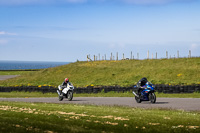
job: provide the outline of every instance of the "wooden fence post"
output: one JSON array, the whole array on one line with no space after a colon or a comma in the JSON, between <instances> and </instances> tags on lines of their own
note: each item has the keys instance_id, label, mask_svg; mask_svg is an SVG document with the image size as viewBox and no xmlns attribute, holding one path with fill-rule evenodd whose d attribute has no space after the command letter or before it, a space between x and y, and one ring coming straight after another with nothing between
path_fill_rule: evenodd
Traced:
<instances>
[{"instance_id":1,"label":"wooden fence post","mask_svg":"<svg viewBox=\"0 0 200 133\"><path fill-rule=\"evenodd\" d=\"M189 50L189 58L191 58L191 50Z\"/></svg>"},{"instance_id":2,"label":"wooden fence post","mask_svg":"<svg viewBox=\"0 0 200 133\"><path fill-rule=\"evenodd\" d=\"M131 55L130 59L132 60L132 52L131 50Z\"/></svg>"},{"instance_id":3,"label":"wooden fence post","mask_svg":"<svg viewBox=\"0 0 200 133\"><path fill-rule=\"evenodd\" d=\"M88 54L87 56L87 63L88 61Z\"/></svg>"},{"instance_id":4,"label":"wooden fence post","mask_svg":"<svg viewBox=\"0 0 200 133\"><path fill-rule=\"evenodd\" d=\"M177 50L177 57L176 54L172 55L169 55L168 51L166 51L166 59L176 58L180 58L179 50ZM158 59L158 54L157 51L153 57L153 53L152 52L152 57L150 57L149 53L149 49L147 52L147 59L152 59L150 58L154 59ZM113 60L117 60L115 61L119 60L119 55L117 51L116 53L116 59L115 56L114 57L111 51L110 61L111 59L111 61ZM94 61L99 61L97 60L101 61L101 57L100 53L96 56L95 54L94 57ZM90 59L90 54L88 54L87 57L87 62L92 61L91 57ZM192 57L191 52L191 50L189 50L188 58L191 58ZM130 60L134 59L134 57L132 50L131 53ZM106 57L106 53L105 56L102 56L102 60L107 60ZM135 59L137 59L139 60L139 53L137 53L137 58L135 56ZM125 55L123 52L123 55L122 60L125 60Z\"/></svg>"},{"instance_id":5,"label":"wooden fence post","mask_svg":"<svg viewBox=\"0 0 200 133\"><path fill-rule=\"evenodd\" d=\"M156 53L156 60L157 58L157 51Z\"/></svg>"},{"instance_id":6,"label":"wooden fence post","mask_svg":"<svg viewBox=\"0 0 200 133\"><path fill-rule=\"evenodd\" d=\"M168 59L168 51L166 51L166 59Z\"/></svg>"},{"instance_id":7,"label":"wooden fence post","mask_svg":"<svg viewBox=\"0 0 200 133\"><path fill-rule=\"evenodd\" d=\"M177 58L179 58L179 51L177 51Z\"/></svg>"}]
</instances>

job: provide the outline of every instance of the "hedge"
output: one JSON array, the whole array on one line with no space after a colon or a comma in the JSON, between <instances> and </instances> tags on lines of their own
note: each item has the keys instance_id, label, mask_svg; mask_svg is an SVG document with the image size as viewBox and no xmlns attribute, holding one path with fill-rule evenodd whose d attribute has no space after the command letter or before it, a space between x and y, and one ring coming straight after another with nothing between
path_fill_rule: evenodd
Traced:
<instances>
[{"instance_id":1,"label":"hedge","mask_svg":"<svg viewBox=\"0 0 200 133\"><path fill-rule=\"evenodd\" d=\"M75 87L74 92L75 93L95 93L104 92L106 93L111 91L118 92L125 92L136 91L137 89L132 86L130 87L112 86L88 86L86 87ZM200 84L192 85L168 85L158 84L160 85L155 85L155 90L159 93L187 93L200 92ZM18 86L16 87L0 87L0 92L8 92L17 91L34 92L51 93L57 93L57 88L50 86L40 86L42 87L34 86Z\"/></svg>"}]
</instances>

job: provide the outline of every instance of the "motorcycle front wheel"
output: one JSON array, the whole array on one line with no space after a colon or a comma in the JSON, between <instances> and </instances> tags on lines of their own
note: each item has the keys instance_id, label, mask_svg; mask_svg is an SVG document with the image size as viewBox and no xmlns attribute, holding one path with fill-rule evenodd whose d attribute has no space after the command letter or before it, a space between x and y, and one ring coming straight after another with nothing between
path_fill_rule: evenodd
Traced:
<instances>
[{"instance_id":1,"label":"motorcycle front wheel","mask_svg":"<svg viewBox=\"0 0 200 133\"><path fill-rule=\"evenodd\" d=\"M68 91L67 96L68 101L71 101L73 98L73 92L72 91Z\"/></svg>"},{"instance_id":2,"label":"motorcycle front wheel","mask_svg":"<svg viewBox=\"0 0 200 133\"><path fill-rule=\"evenodd\" d=\"M59 95L59 101L62 101L63 100L63 96L61 95Z\"/></svg>"},{"instance_id":3,"label":"motorcycle front wheel","mask_svg":"<svg viewBox=\"0 0 200 133\"><path fill-rule=\"evenodd\" d=\"M135 96L135 99L137 103L141 103L141 101L140 97Z\"/></svg>"},{"instance_id":4,"label":"motorcycle front wheel","mask_svg":"<svg viewBox=\"0 0 200 133\"><path fill-rule=\"evenodd\" d=\"M149 99L151 103L155 103L156 101L156 97L155 93L150 93L149 95Z\"/></svg>"}]
</instances>

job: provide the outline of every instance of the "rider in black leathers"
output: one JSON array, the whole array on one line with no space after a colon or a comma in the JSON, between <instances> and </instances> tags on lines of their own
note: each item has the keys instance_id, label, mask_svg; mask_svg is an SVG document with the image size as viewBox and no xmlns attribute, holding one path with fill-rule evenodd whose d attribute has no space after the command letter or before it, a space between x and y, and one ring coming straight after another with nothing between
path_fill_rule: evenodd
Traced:
<instances>
[{"instance_id":1,"label":"rider in black leathers","mask_svg":"<svg viewBox=\"0 0 200 133\"><path fill-rule=\"evenodd\" d=\"M137 86L138 91L138 95L140 95L142 90L144 89L146 84L148 81L146 77L143 77L143 78L139 80L136 86Z\"/></svg>"},{"instance_id":2,"label":"rider in black leathers","mask_svg":"<svg viewBox=\"0 0 200 133\"><path fill-rule=\"evenodd\" d=\"M64 89L66 87L68 87L66 86L70 83L68 78L65 78L64 82L61 84L61 88ZM60 92L61 95L62 90L59 90Z\"/></svg>"},{"instance_id":3,"label":"rider in black leathers","mask_svg":"<svg viewBox=\"0 0 200 133\"><path fill-rule=\"evenodd\" d=\"M66 87L67 87L68 82L69 84L69 79L67 78L65 78L65 80L61 85L61 86Z\"/></svg>"}]
</instances>

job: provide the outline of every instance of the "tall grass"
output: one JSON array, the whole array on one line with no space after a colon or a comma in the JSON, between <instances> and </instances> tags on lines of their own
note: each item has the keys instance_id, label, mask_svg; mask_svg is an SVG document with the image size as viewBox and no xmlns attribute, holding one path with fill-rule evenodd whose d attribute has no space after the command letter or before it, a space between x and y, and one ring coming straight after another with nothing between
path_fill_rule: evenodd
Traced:
<instances>
[{"instance_id":1,"label":"tall grass","mask_svg":"<svg viewBox=\"0 0 200 133\"><path fill-rule=\"evenodd\" d=\"M137 83L137 81L143 77L146 77L155 84L200 84L200 58L181 58L179 59L169 59L147 60L131 60L109 61L83 62L78 62L65 65L53 68L45 69L36 72L26 73L21 76L14 79L4 81L0 81L0 84L4 86L21 85L44 85L44 84L57 86L59 84L63 81L65 77L68 77L73 84L77 87L81 87L89 85L108 85L106 86L112 85L129 86Z\"/></svg>"}]
</instances>

